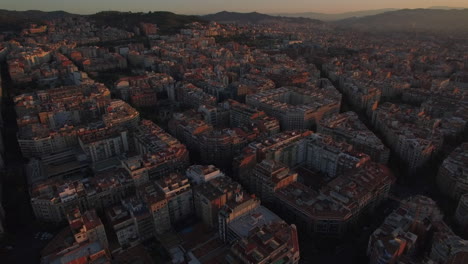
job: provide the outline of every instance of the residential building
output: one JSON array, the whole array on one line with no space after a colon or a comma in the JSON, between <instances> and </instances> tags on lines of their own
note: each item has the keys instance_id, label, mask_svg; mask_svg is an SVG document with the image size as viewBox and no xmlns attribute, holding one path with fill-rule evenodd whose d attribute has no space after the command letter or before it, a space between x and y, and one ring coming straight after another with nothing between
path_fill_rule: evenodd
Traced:
<instances>
[{"instance_id":1,"label":"residential building","mask_svg":"<svg viewBox=\"0 0 468 264\"><path fill-rule=\"evenodd\" d=\"M272 222L282 221L282 219L266 208L260 205L260 201L255 198L249 197L243 200L242 193L239 193L234 201L227 204L220 210L218 218L219 224L219 235L222 240L227 243L231 243L237 240L248 237L250 231L258 227L260 227Z\"/></svg>"},{"instance_id":2,"label":"residential building","mask_svg":"<svg viewBox=\"0 0 468 264\"><path fill-rule=\"evenodd\" d=\"M111 264L111 258L110 254L103 245L102 246L98 240L94 242L81 244L76 243L71 246L64 249L58 252L42 257L41 262L42 263L58 264L65 263L94 263Z\"/></svg>"},{"instance_id":3,"label":"residential building","mask_svg":"<svg viewBox=\"0 0 468 264\"><path fill-rule=\"evenodd\" d=\"M171 223L176 223L186 219L193 214L194 210L193 205L193 198L192 189L189 180L184 176L180 174L172 173L172 174L165 176L155 182L157 185L164 194L167 201Z\"/></svg>"},{"instance_id":4,"label":"residential building","mask_svg":"<svg viewBox=\"0 0 468 264\"><path fill-rule=\"evenodd\" d=\"M121 199L135 192L135 185L133 180L123 169L113 169L111 170L98 173L95 177L80 179L50 180L33 185L30 191L32 208L35 215L36 219L51 222L60 222L66 219L66 214L77 208L82 211L91 208L101 211L110 206L119 203Z\"/></svg>"},{"instance_id":5,"label":"residential building","mask_svg":"<svg viewBox=\"0 0 468 264\"><path fill-rule=\"evenodd\" d=\"M433 223L442 220L443 216L435 202L429 198L424 196L413 196L401 202L400 207L393 212L387 217L382 225L371 235L368 245L367 254L370 259L370 263L398 263L400 259L407 257L411 258L417 254L419 254L418 250L425 247L429 241L428 236Z\"/></svg>"},{"instance_id":6,"label":"residential building","mask_svg":"<svg viewBox=\"0 0 468 264\"><path fill-rule=\"evenodd\" d=\"M213 164L222 168L229 168L231 165L234 157L241 152L244 147L249 143L248 135L242 131L237 129L224 129L222 130L215 130L201 134L197 139L197 149L199 150L201 162L205 164Z\"/></svg>"},{"instance_id":7,"label":"residential building","mask_svg":"<svg viewBox=\"0 0 468 264\"><path fill-rule=\"evenodd\" d=\"M317 132L321 134L332 136L335 141L344 141L352 145L355 150L369 155L373 161L379 162L385 164L387 163L390 155L390 151L373 132L372 132L360 121L358 116L355 112L347 112L331 116L320 121L317 127Z\"/></svg>"},{"instance_id":8,"label":"residential building","mask_svg":"<svg viewBox=\"0 0 468 264\"><path fill-rule=\"evenodd\" d=\"M311 86L306 89L291 87L284 87L265 91L252 95L246 96L246 103L251 106L256 107L264 111L269 115L278 119L281 125L282 131L302 129L311 129L316 126L319 121L324 117L338 113L341 105L341 94L332 86L323 87L315 86Z\"/></svg>"},{"instance_id":9,"label":"residential building","mask_svg":"<svg viewBox=\"0 0 468 264\"><path fill-rule=\"evenodd\" d=\"M358 168L351 170L336 178L323 187L318 192L298 182L293 182L284 188L278 189L275 193L275 211L279 213L286 221L290 221L296 223L301 231L309 233L319 233L337 235L343 234L351 227L355 225L356 221L364 211L371 210L387 197L390 191L391 186L395 180L389 169L380 164L369 162Z\"/></svg>"},{"instance_id":10,"label":"residential building","mask_svg":"<svg viewBox=\"0 0 468 264\"><path fill-rule=\"evenodd\" d=\"M377 106L372 112L372 123L376 130L382 134L385 142L407 165L410 171L414 171L424 165L440 151L442 147L444 139L440 127L440 120L433 119L417 109L408 105L395 105L387 102Z\"/></svg>"},{"instance_id":11,"label":"residential building","mask_svg":"<svg viewBox=\"0 0 468 264\"><path fill-rule=\"evenodd\" d=\"M274 222L252 229L249 233L248 237L240 239L232 245L228 254L226 257L226 262L231 264L238 263L257 263L261 264L270 263L279 263L298 264L300 259L298 234L295 225L289 225L282 221Z\"/></svg>"},{"instance_id":12,"label":"residential building","mask_svg":"<svg viewBox=\"0 0 468 264\"><path fill-rule=\"evenodd\" d=\"M133 129L137 127L140 121L140 116L139 112L129 105L123 101L114 99L109 104L106 109L106 113L102 115L102 119L104 123L107 127L113 127L118 126L123 127L129 129Z\"/></svg>"},{"instance_id":13,"label":"residential building","mask_svg":"<svg viewBox=\"0 0 468 264\"><path fill-rule=\"evenodd\" d=\"M155 228L154 224L153 215L144 201L140 200L135 197L132 197L122 200L122 204L129 212L137 228L138 236L140 241L144 241L149 239L155 236Z\"/></svg>"},{"instance_id":14,"label":"residential building","mask_svg":"<svg viewBox=\"0 0 468 264\"><path fill-rule=\"evenodd\" d=\"M193 191L195 213L198 218L202 220L204 224L211 228L216 228L218 225L218 213L227 203L233 201L237 195L243 192L241 185L230 178L225 176L221 176L201 184L194 187L194 193Z\"/></svg>"},{"instance_id":15,"label":"residential building","mask_svg":"<svg viewBox=\"0 0 468 264\"><path fill-rule=\"evenodd\" d=\"M134 246L139 243L139 236L137 224L132 217L129 211L122 205L116 205L106 210L106 215L109 223L115 233L117 237L117 241L122 248L126 248Z\"/></svg>"},{"instance_id":16,"label":"residential building","mask_svg":"<svg viewBox=\"0 0 468 264\"><path fill-rule=\"evenodd\" d=\"M459 200L457 208L455 214L455 219L463 231L463 232L467 232L468 230L468 193L466 193L461 196Z\"/></svg>"},{"instance_id":17,"label":"residential building","mask_svg":"<svg viewBox=\"0 0 468 264\"><path fill-rule=\"evenodd\" d=\"M149 181L149 177L148 170L144 165L141 160L139 156L133 156L135 157L130 157L126 159L121 160L121 162L122 168L126 170L127 172L133 179L136 187L140 186L148 182Z\"/></svg>"},{"instance_id":18,"label":"residential building","mask_svg":"<svg viewBox=\"0 0 468 264\"><path fill-rule=\"evenodd\" d=\"M306 148L307 137L311 135L313 131L290 131L284 132L272 136L264 140L251 143L249 145L244 151L245 159L250 155L255 155L257 162L261 162L264 159L266 159L278 161L290 167L294 167L305 162L307 157Z\"/></svg>"},{"instance_id":19,"label":"residential building","mask_svg":"<svg viewBox=\"0 0 468 264\"><path fill-rule=\"evenodd\" d=\"M151 214L156 237L157 236L163 234L171 229L171 221L168 204L168 201L165 196L163 191L159 188L155 181L149 182L143 185L138 188L138 195L146 204Z\"/></svg>"},{"instance_id":20,"label":"residential building","mask_svg":"<svg viewBox=\"0 0 468 264\"><path fill-rule=\"evenodd\" d=\"M225 175L221 170L217 168L213 165L192 165L186 170L186 174L187 178L189 178L192 184L197 185L210 181L219 177L224 177Z\"/></svg>"},{"instance_id":21,"label":"residential building","mask_svg":"<svg viewBox=\"0 0 468 264\"><path fill-rule=\"evenodd\" d=\"M452 198L458 200L463 195L468 193L468 143L464 143L455 149L443 162L439 169L437 180L438 186L441 191Z\"/></svg>"},{"instance_id":22,"label":"residential building","mask_svg":"<svg viewBox=\"0 0 468 264\"><path fill-rule=\"evenodd\" d=\"M104 248L108 248L109 243L106 235L105 228L97 214L95 210L90 210L86 211L82 214L77 208L71 212L67 215L68 221L76 242L76 243L81 244L85 242L91 243L97 241L99 241Z\"/></svg>"},{"instance_id":23,"label":"residential building","mask_svg":"<svg viewBox=\"0 0 468 264\"><path fill-rule=\"evenodd\" d=\"M94 163L113 157L120 155L129 151L128 131L116 128L105 128L94 130L88 130L80 133L78 140L80 145L82 149Z\"/></svg>"},{"instance_id":24,"label":"residential building","mask_svg":"<svg viewBox=\"0 0 468 264\"><path fill-rule=\"evenodd\" d=\"M192 108L197 109L202 105L209 105L216 106L217 99L213 96L206 93L200 88L197 87L190 83L177 83L175 88L176 92L177 101L181 104Z\"/></svg>"},{"instance_id":25,"label":"residential building","mask_svg":"<svg viewBox=\"0 0 468 264\"><path fill-rule=\"evenodd\" d=\"M242 183L248 188L248 191L258 196L264 204L271 205L274 201L274 194L277 190L287 186L293 182L297 182L297 173L293 173L288 167L281 163L273 160L265 160L257 164L250 175L244 179Z\"/></svg>"},{"instance_id":26,"label":"residential building","mask_svg":"<svg viewBox=\"0 0 468 264\"><path fill-rule=\"evenodd\" d=\"M353 150L353 146L345 142L335 141L331 136L318 134L311 134L307 139L307 144L306 148L307 158L305 164L310 167L321 172L327 176L333 178L344 173L347 170L361 166L370 160L370 157L364 153Z\"/></svg>"}]
</instances>

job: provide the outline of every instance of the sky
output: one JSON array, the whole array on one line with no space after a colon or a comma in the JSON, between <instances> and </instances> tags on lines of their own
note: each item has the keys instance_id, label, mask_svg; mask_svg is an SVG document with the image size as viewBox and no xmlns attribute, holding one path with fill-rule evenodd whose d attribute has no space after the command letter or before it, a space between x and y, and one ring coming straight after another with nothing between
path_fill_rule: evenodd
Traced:
<instances>
[{"instance_id":1,"label":"sky","mask_svg":"<svg viewBox=\"0 0 468 264\"><path fill-rule=\"evenodd\" d=\"M225 1L217 0L1 0L0 9L17 10L36 10L49 11L62 10L74 13L83 14L95 13L99 11L106 11L110 10L121 11L132 11L136 12L141 11L169 11L182 14L207 14L222 11L250 12L255 11L263 13L282 13L305 12L338 13L342 12L388 8L427 8L433 6L468 7L468 0L223 0Z\"/></svg>"}]
</instances>

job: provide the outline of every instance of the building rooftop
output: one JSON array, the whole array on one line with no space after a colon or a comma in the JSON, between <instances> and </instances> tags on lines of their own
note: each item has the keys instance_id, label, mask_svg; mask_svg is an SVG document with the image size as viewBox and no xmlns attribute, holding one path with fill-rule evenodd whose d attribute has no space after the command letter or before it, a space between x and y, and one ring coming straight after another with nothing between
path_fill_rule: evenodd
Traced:
<instances>
[{"instance_id":1,"label":"building rooftop","mask_svg":"<svg viewBox=\"0 0 468 264\"><path fill-rule=\"evenodd\" d=\"M165 194L166 196L170 196L176 193L188 191L190 189L190 185L189 181L187 177L180 174L175 173L171 173L171 174L162 178L158 180L157 179L157 184Z\"/></svg>"},{"instance_id":2,"label":"building rooftop","mask_svg":"<svg viewBox=\"0 0 468 264\"><path fill-rule=\"evenodd\" d=\"M191 165L186 171L186 176L193 182L198 184L199 183L206 182L214 179L220 177L225 177L224 173L213 165Z\"/></svg>"},{"instance_id":3,"label":"building rooftop","mask_svg":"<svg viewBox=\"0 0 468 264\"><path fill-rule=\"evenodd\" d=\"M288 132L283 132L279 134L274 135L266 139L259 142L254 142L249 144L249 148L259 151L263 152L274 151L285 147L293 144L305 138L313 133L312 131L286 131Z\"/></svg>"},{"instance_id":4,"label":"building rooftop","mask_svg":"<svg viewBox=\"0 0 468 264\"><path fill-rule=\"evenodd\" d=\"M234 243L231 250L242 257L241 258L253 263L259 263L268 258L275 263L281 263L288 260L290 261L292 256L290 255L299 255L299 245L297 231L294 225L289 225L281 221L275 221L262 226L256 227L250 231L248 236ZM276 253L279 251L284 251L291 252L285 256ZM228 258L233 256L227 256Z\"/></svg>"},{"instance_id":5,"label":"building rooftop","mask_svg":"<svg viewBox=\"0 0 468 264\"><path fill-rule=\"evenodd\" d=\"M168 147L180 145L180 142L162 129L153 122L148 120L142 120L135 133L135 138L147 147L151 152L155 152L163 150Z\"/></svg>"},{"instance_id":6,"label":"building rooftop","mask_svg":"<svg viewBox=\"0 0 468 264\"><path fill-rule=\"evenodd\" d=\"M359 143L368 145L373 147L377 149L384 150L386 148L378 137L367 128L359 119L357 114L352 111L347 112L331 116L323 119L319 121L319 125L318 132L324 134L330 134L335 137L345 138L351 144L355 143Z\"/></svg>"},{"instance_id":7,"label":"building rooftop","mask_svg":"<svg viewBox=\"0 0 468 264\"><path fill-rule=\"evenodd\" d=\"M110 263L110 258L105 251L104 247L98 241L94 241L96 242L81 244L76 244L57 253L52 255L47 256L43 259L47 259L47 263L55 264L70 263L78 263L85 262L90 260L94 263L99 264Z\"/></svg>"},{"instance_id":8,"label":"building rooftop","mask_svg":"<svg viewBox=\"0 0 468 264\"><path fill-rule=\"evenodd\" d=\"M282 221L282 219L272 212L263 206L259 206L253 210L239 217L232 221L228 224L228 228L234 232L237 236L243 238L247 237L253 229L275 222Z\"/></svg>"},{"instance_id":9,"label":"building rooftop","mask_svg":"<svg viewBox=\"0 0 468 264\"><path fill-rule=\"evenodd\" d=\"M293 87L284 87L268 90L251 95L248 95L246 99L247 103L253 105L268 105L277 111L288 112L299 112L314 111L324 106L341 103L341 94L332 86L323 88L316 86L311 86L306 88L308 89Z\"/></svg>"},{"instance_id":10,"label":"building rooftop","mask_svg":"<svg viewBox=\"0 0 468 264\"><path fill-rule=\"evenodd\" d=\"M466 184L468 183L468 143L464 143L455 149L442 163L442 167L450 173L450 174L446 176L455 177L457 180Z\"/></svg>"},{"instance_id":11,"label":"building rooftop","mask_svg":"<svg viewBox=\"0 0 468 264\"><path fill-rule=\"evenodd\" d=\"M52 203L63 203L84 197L98 194L102 192L109 191L116 187L133 184L133 181L129 175L122 169L111 169L111 170L100 172L95 175L95 177L78 180L69 179L63 180L57 180L53 179L32 186L30 193L31 193L31 201L40 200L48 200Z\"/></svg>"},{"instance_id":12,"label":"building rooftop","mask_svg":"<svg viewBox=\"0 0 468 264\"><path fill-rule=\"evenodd\" d=\"M260 170L265 173L263 174L266 176L271 180L276 183L289 176L293 174L288 167L280 162L272 160L265 159L260 163L256 165L256 170Z\"/></svg>"}]
</instances>

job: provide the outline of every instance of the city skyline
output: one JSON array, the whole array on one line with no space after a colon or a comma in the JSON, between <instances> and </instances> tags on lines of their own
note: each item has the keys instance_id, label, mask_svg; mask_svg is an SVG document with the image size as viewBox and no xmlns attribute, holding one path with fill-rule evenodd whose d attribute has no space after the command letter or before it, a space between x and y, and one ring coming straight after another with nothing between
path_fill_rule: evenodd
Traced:
<instances>
[{"instance_id":1,"label":"city skyline","mask_svg":"<svg viewBox=\"0 0 468 264\"><path fill-rule=\"evenodd\" d=\"M387 6L389 0L379 2L332 0L328 2L292 0L288 2L258 0L221 3L214 0L174 0L164 4L141 0L88 1L48 0L28 5L24 2L10 5L17 9L64 10L70 12L12 11L0 9L0 122L0 263L138 263L289 264L312 263L381 264L386 263L467 264L468 254L468 52L468 8L449 10L436 1L424 2L425 9L394 9L421 6L422 0L405 4L398 0ZM310 10L359 10L340 14L304 13ZM461 6L456 0L443 5ZM211 15L188 15L203 12Z\"/></svg>"},{"instance_id":2,"label":"city skyline","mask_svg":"<svg viewBox=\"0 0 468 264\"><path fill-rule=\"evenodd\" d=\"M202 0L198 1L188 0L161 1L137 0L131 2L120 0L110 2L106 1L97 1L85 0L78 3L70 0L64 0L59 3L53 0L35 1L25 0L20 2L11 0L5 0L1 8L4 9L21 11L30 10L53 11L61 10L73 13L82 14L86 14L95 13L101 11L128 11L137 12L160 11L168 11L183 14L191 14L196 15L214 13L222 11L243 12L278 13L290 13L313 12L332 14L347 12L392 8L401 9L428 8L436 6L459 8L468 8L468 4L465 0L425 1L426 0L406 1L399 0L393 1L380 1L376 2L367 0L348 1L340 0L333 0L325 2L316 0L311 1L305 5L300 0L293 0L286 3L278 0L268 1L262 0L250 1L242 0L234 2L228 2L212 0Z\"/></svg>"}]
</instances>

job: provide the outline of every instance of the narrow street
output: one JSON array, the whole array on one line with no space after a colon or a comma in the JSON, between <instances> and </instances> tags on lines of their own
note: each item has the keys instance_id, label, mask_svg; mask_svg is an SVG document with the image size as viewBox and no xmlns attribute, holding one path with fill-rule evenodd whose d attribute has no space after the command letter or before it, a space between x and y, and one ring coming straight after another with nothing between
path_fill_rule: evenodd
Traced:
<instances>
[{"instance_id":1,"label":"narrow street","mask_svg":"<svg viewBox=\"0 0 468 264\"><path fill-rule=\"evenodd\" d=\"M6 69L5 65L1 65L1 70L3 85L2 112L4 124L3 134L5 149L5 165L7 169L2 173L3 199L3 205L5 210L6 216L5 222L7 233L5 237L0 243L0 248L12 247L12 250L4 250L0 251L2 263L37 263L40 258L40 251L47 243L47 241L34 238L35 234L39 232L52 232L56 230L56 226L47 225L36 222L30 204L30 200L24 168L25 161L23 158L16 139L17 130L16 117L13 101L12 87Z\"/></svg>"}]
</instances>

